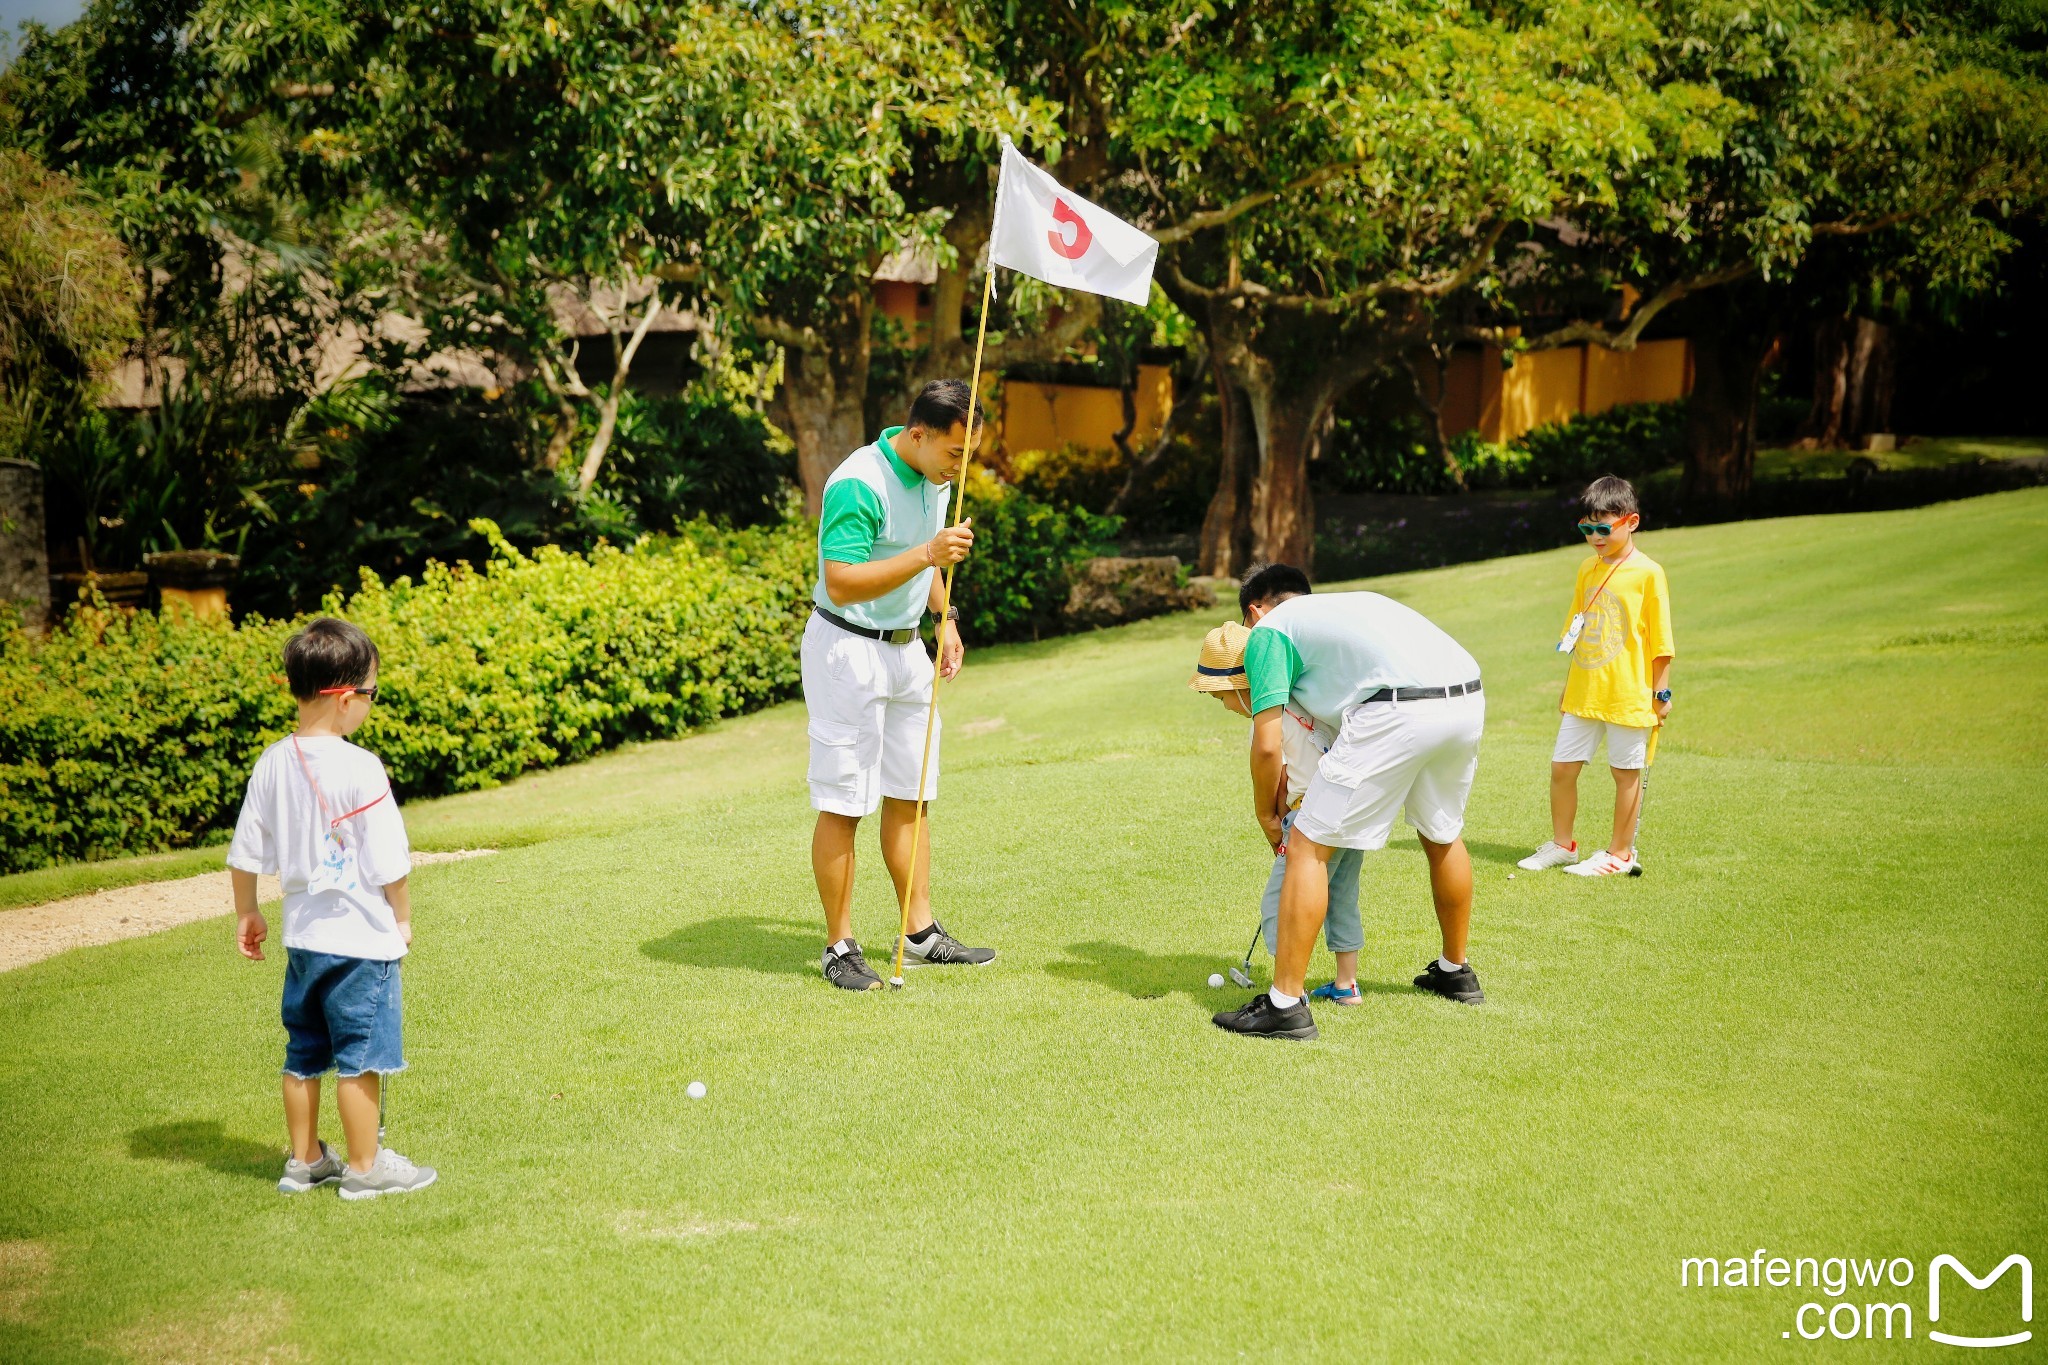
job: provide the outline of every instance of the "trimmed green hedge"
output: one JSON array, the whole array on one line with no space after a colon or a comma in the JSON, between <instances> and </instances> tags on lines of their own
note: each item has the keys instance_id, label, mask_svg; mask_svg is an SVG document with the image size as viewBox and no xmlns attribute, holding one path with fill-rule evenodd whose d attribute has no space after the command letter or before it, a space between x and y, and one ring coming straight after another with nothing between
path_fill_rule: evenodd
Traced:
<instances>
[{"instance_id":1,"label":"trimmed green hedge","mask_svg":"<svg viewBox=\"0 0 2048 1365\"><path fill-rule=\"evenodd\" d=\"M496 552L481 570L432 564L421 577L384 582L366 572L358 592L325 607L367 629L382 653L377 715L364 741L382 758L402 798L488 787L527 769L578 759L625 741L662 737L793 695L801 684L796 647L807 610L816 533L802 522L773 530L728 533L694 526L675 538L577 555L550 548L522 556L482 522ZM295 711L281 676L280 646L302 620L228 623L82 607L43 640L0 622L0 872L186 845L233 824L247 772L262 749L291 728Z\"/></svg>"}]
</instances>

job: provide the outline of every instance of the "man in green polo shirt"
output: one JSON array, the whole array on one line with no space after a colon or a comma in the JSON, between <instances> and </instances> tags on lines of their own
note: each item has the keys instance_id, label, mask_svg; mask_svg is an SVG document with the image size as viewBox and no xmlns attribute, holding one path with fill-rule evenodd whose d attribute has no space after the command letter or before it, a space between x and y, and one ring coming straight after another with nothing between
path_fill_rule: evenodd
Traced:
<instances>
[{"instance_id":1,"label":"man in green polo shirt","mask_svg":"<svg viewBox=\"0 0 2048 1365\"><path fill-rule=\"evenodd\" d=\"M900 903L909 884L909 915L905 965L986 965L997 956L991 949L966 947L946 933L931 915L928 889L930 840L922 840L914 873L910 864L921 767L933 694L934 666L918 633L925 612L944 612L937 635L940 666L949 679L963 666L956 611L946 608L942 570L965 559L974 544L972 526L947 527L952 482L962 467L970 408L969 386L956 379L928 383L913 402L905 426L888 428L871 444L854 451L831 475L824 492L820 527L819 572L801 651L803 689L809 718L811 804L818 814L811 850L829 940L820 964L828 982L860 992L883 987L851 932L857 825L880 806L883 851ZM941 736L932 723L930 770L921 795L928 803L936 794Z\"/></svg>"},{"instance_id":2,"label":"man in green polo shirt","mask_svg":"<svg viewBox=\"0 0 2048 1365\"><path fill-rule=\"evenodd\" d=\"M1465 956L1472 905L1472 871L1462 832L1483 729L1484 703L1477 661L1455 639L1413 609L1375 592L1314 594L1304 572L1278 563L1246 573L1239 603L1249 628L1243 656L1254 728L1251 762L1255 814L1274 850L1287 856L1280 896L1272 987L1242 1008L1214 1015L1216 1026L1239 1034L1305 1039L1317 1037L1304 980L1314 942L1327 914L1329 863L1339 849L1381 850L1401 815L1415 829L1427 861L1444 951L1413 980L1416 986L1461 1003L1478 1004L1485 997ZM1284 828L1273 794L1284 789L1283 708L1291 705L1336 733L1306 790L1290 830Z\"/></svg>"}]
</instances>

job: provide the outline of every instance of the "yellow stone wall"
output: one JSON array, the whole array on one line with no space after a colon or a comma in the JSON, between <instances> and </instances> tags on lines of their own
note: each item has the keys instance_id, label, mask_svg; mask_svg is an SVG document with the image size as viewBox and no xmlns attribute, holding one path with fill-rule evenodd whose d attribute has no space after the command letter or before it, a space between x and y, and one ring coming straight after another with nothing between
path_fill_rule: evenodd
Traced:
<instances>
[{"instance_id":1,"label":"yellow stone wall","mask_svg":"<svg viewBox=\"0 0 2048 1365\"><path fill-rule=\"evenodd\" d=\"M1035 450L1057 450L1068 445L1101 450L1114 449L1114 435L1124 424L1120 392L1116 388L1006 380L1001 386L993 435L1004 451L1012 455ZM1171 369L1163 365L1140 365L1138 380L1136 422L1131 438L1134 445L1146 444L1157 434L1172 403Z\"/></svg>"},{"instance_id":2,"label":"yellow stone wall","mask_svg":"<svg viewBox=\"0 0 2048 1365\"><path fill-rule=\"evenodd\" d=\"M1691 390L1690 344L1682 338L1641 343L1634 351L1621 352L1599 347L1571 347L1523 354L1504 370L1499 347L1458 350L1452 355L1446 377L1443 417L1449 436L1476 430L1483 439L1504 443L1536 426L1602 411L1621 403L1665 401L1685 396Z\"/></svg>"}]
</instances>

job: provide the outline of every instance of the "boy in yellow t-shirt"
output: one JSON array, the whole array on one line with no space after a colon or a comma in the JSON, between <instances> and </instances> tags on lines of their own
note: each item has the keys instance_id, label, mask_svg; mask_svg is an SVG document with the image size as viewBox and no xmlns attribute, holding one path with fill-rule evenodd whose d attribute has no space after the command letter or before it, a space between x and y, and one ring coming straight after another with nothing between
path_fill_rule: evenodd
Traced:
<instances>
[{"instance_id":1,"label":"boy in yellow t-shirt","mask_svg":"<svg viewBox=\"0 0 2048 1365\"><path fill-rule=\"evenodd\" d=\"M1610 476L1595 480L1581 495L1582 519L1578 528L1595 553L1579 569L1571 610L1557 649L1571 655L1571 666L1560 704L1561 722L1551 767L1552 839L1518 865L1531 871L1560 866L1578 876L1639 875L1633 844L1651 739L1671 710L1670 670L1675 652L1665 571L1633 543L1641 519L1635 491L1626 480ZM1581 860L1573 834L1579 773L1605 736L1616 788L1612 838L1607 847Z\"/></svg>"}]
</instances>

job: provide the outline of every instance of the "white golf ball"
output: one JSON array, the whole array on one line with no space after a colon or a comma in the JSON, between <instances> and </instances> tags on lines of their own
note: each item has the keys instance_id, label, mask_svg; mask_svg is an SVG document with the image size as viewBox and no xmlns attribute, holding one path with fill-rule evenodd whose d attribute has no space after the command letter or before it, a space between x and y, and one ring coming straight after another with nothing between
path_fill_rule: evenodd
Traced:
<instances>
[{"instance_id":1,"label":"white golf ball","mask_svg":"<svg viewBox=\"0 0 2048 1365\"><path fill-rule=\"evenodd\" d=\"M703 1099L707 1093L705 1084L700 1081L691 1081L686 1089L686 1093L690 1099Z\"/></svg>"},{"instance_id":2,"label":"white golf ball","mask_svg":"<svg viewBox=\"0 0 2048 1365\"><path fill-rule=\"evenodd\" d=\"M1208 985L1212 988L1219 988L1223 986L1225 982L1224 977L1220 974L1212 973L1208 979Z\"/></svg>"},{"instance_id":3,"label":"white golf ball","mask_svg":"<svg viewBox=\"0 0 2048 1365\"><path fill-rule=\"evenodd\" d=\"M1511 880L1515 879L1515 874L1511 873L1507 875L1507 879Z\"/></svg>"}]
</instances>

